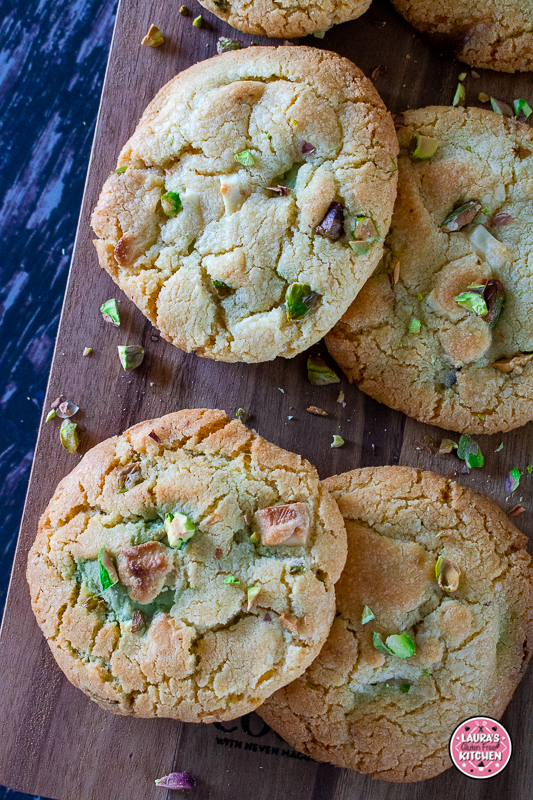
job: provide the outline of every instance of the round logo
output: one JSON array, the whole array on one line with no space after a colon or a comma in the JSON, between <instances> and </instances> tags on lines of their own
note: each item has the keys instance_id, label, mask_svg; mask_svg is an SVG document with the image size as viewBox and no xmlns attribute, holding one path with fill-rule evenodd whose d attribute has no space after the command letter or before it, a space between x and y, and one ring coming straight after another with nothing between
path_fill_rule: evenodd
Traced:
<instances>
[{"instance_id":1,"label":"round logo","mask_svg":"<svg viewBox=\"0 0 533 800\"><path fill-rule=\"evenodd\" d=\"M470 778L481 779L491 778L500 773L506 767L510 760L512 751L512 745L510 737L506 729L498 721L488 717L473 717L465 720L456 727L450 739L449 748L450 756L456 768L462 773Z\"/></svg>"}]
</instances>

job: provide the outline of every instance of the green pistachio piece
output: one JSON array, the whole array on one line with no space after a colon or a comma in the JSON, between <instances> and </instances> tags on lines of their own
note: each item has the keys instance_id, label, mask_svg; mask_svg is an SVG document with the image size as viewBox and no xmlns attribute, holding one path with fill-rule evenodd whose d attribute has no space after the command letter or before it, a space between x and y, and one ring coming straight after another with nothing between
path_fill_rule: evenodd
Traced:
<instances>
[{"instance_id":1,"label":"green pistachio piece","mask_svg":"<svg viewBox=\"0 0 533 800\"><path fill-rule=\"evenodd\" d=\"M519 120L525 122L533 112L533 111L527 102L523 99L517 99L513 102L515 113Z\"/></svg>"},{"instance_id":2,"label":"green pistachio piece","mask_svg":"<svg viewBox=\"0 0 533 800\"><path fill-rule=\"evenodd\" d=\"M419 319L414 318L411 322L409 326L409 332L417 334L420 333L421 327L421 323Z\"/></svg>"},{"instance_id":3,"label":"green pistachio piece","mask_svg":"<svg viewBox=\"0 0 533 800\"><path fill-rule=\"evenodd\" d=\"M372 245L370 242L360 241L350 241L349 245L356 255L365 255L369 253L371 249Z\"/></svg>"},{"instance_id":4,"label":"green pistachio piece","mask_svg":"<svg viewBox=\"0 0 533 800\"><path fill-rule=\"evenodd\" d=\"M261 590L261 585L255 585L247 589L247 611L250 611L256 600Z\"/></svg>"},{"instance_id":5,"label":"green pistachio piece","mask_svg":"<svg viewBox=\"0 0 533 800\"><path fill-rule=\"evenodd\" d=\"M454 232L459 230L471 222L479 212L482 204L476 200L471 200L455 209L447 216L441 225L442 230L446 232Z\"/></svg>"},{"instance_id":6,"label":"green pistachio piece","mask_svg":"<svg viewBox=\"0 0 533 800\"><path fill-rule=\"evenodd\" d=\"M199 15L193 20L192 25L197 28L203 27L202 26L202 24L203 20L201 15Z\"/></svg>"},{"instance_id":7,"label":"green pistachio piece","mask_svg":"<svg viewBox=\"0 0 533 800\"><path fill-rule=\"evenodd\" d=\"M328 29L320 31L316 31L313 33L313 37L319 39L323 39Z\"/></svg>"},{"instance_id":8,"label":"green pistachio piece","mask_svg":"<svg viewBox=\"0 0 533 800\"><path fill-rule=\"evenodd\" d=\"M307 361L307 368L308 380L312 385L319 386L339 383L340 379L332 369L328 366L324 360L318 357L309 357Z\"/></svg>"},{"instance_id":9,"label":"green pistachio piece","mask_svg":"<svg viewBox=\"0 0 533 800\"><path fill-rule=\"evenodd\" d=\"M250 420L252 416L251 412L248 411L243 408L239 408L236 412L235 417L240 420L243 424L245 424Z\"/></svg>"},{"instance_id":10,"label":"green pistachio piece","mask_svg":"<svg viewBox=\"0 0 533 800\"><path fill-rule=\"evenodd\" d=\"M128 167L127 164L116 169L112 172L111 171L110 175L117 174L122 174L126 172Z\"/></svg>"},{"instance_id":11,"label":"green pistachio piece","mask_svg":"<svg viewBox=\"0 0 533 800\"><path fill-rule=\"evenodd\" d=\"M165 215L169 218L175 217L181 209L182 205L180 197L178 193L169 191L162 195L160 199L161 207Z\"/></svg>"},{"instance_id":12,"label":"green pistachio piece","mask_svg":"<svg viewBox=\"0 0 533 800\"><path fill-rule=\"evenodd\" d=\"M141 610L137 609L133 612L131 628L130 629L131 633L138 633L143 630L146 625L144 614Z\"/></svg>"},{"instance_id":13,"label":"green pistachio piece","mask_svg":"<svg viewBox=\"0 0 533 800\"><path fill-rule=\"evenodd\" d=\"M406 658L412 656L415 651L415 646L411 637L405 632L388 636L385 642L383 642L381 634L373 632L373 643L375 648L381 652L401 658Z\"/></svg>"},{"instance_id":14,"label":"green pistachio piece","mask_svg":"<svg viewBox=\"0 0 533 800\"><path fill-rule=\"evenodd\" d=\"M448 454L452 452L458 448L458 446L456 442L452 440L447 438L443 438L441 442L439 447L438 454Z\"/></svg>"},{"instance_id":15,"label":"green pistachio piece","mask_svg":"<svg viewBox=\"0 0 533 800\"><path fill-rule=\"evenodd\" d=\"M343 438L339 435L333 435L333 441L330 446L332 447L330 448L337 448L343 446L345 442Z\"/></svg>"},{"instance_id":16,"label":"green pistachio piece","mask_svg":"<svg viewBox=\"0 0 533 800\"><path fill-rule=\"evenodd\" d=\"M374 614L369 607L365 605L363 610L362 617L362 623L363 625L375 618Z\"/></svg>"},{"instance_id":17,"label":"green pistachio piece","mask_svg":"<svg viewBox=\"0 0 533 800\"><path fill-rule=\"evenodd\" d=\"M98 554L100 580L102 587L102 591L104 591L118 582L119 580L117 572L111 557L106 551L105 547L102 547Z\"/></svg>"},{"instance_id":18,"label":"green pistachio piece","mask_svg":"<svg viewBox=\"0 0 533 800\"><path fill-rule=\"evenodd\" d=\"M220 37L217 43L217 53L220 54L228 51L241 49L241 44L231 39Z\"/></svg>"},{"instance_id":19,"label":"green pistachio piece","mask_svg":"<svg viewBox=\"0 0 533 800\"><path fill-rule=\"evenodd\" d=\"M47 415L45 421L46 422L50 421L51 419L55 418L56 414L55 410L53 409L51 409Z\"/></svg>"},{"instance_id":20,"label":"green pistachio piece","mask_svg":"<svg viewBox=\"0 0 533 800\"><path fill-rule=\"evenodd\" d=\"M366 255L371 248L371 245L379 240L379 236L375 225L372 219L367 216L361 215L356 217L353 232L353 238L355 241L350 241L350 245L356 254L361 255Z\"/></svg>"},{"instance_id":21,"label":"green pistachio piece","mask_svg":"<svg viewBox=\"0 0 533 800\"><path fill-rule=\"evenodd\" d=\"M514 117L513 110L509 105L504 102L493 97L490 97L491 106L494 112L508 117Z\"/></svg>"},{"instance_id":22,"label":"green pistachio piece","mask_svg":"<svg viewBox=\"0 0 533 800\"><path fill-rule=\"evenodd\" d=\"M236 585L234 586L240 585L240 581L233 575L230 575L224 579L224 583L227 584L232 585Z\"/></svg>"},{"instance_id":23,"label":"green pistachio piece","mask_svg":"<svg viewBox=\"0 0 533 800\"><path fill-rule=\"evenodd\" d=\"M84 357L89 356L92 352L92 348L90 347L85 347L82 354Z\"/></svg>"},{"instance_id":24,"label":"green pistachio piece","mask_svg":"<svg viewBox=\"0 0 533 800\"><path fill-rule=\"evenodd\" d=\"M237 154L236 153L234 157L237 162L244 166L253 166L255 162L254 157L250 150L245 150Z\"/></svg>"},{"instance_id":25,"label":"green pistachio piece","mask_svg":"<svg viewBox=\"0 0 533 800\"><path fill-rule=\"evenodd\" d=\"M211 282L213 286L216 290L218 295L221 297L226 297L234 293L234 289L224 282L216 279L211 278Z\"/></svg>"},{"instance_id":26,"label":"green pistachio piece","mask_svg":"<svg viewBox=\"0 0 533 800\"><path fill-rule=\"evenodd\" d=\"M460 459L464 460L469 468L479 468L484 466L484 459L478 443L468 434L462 434L460 438L457 451L457 455Z\"/></svg>"},{"instance_id":27,"label":"green pistachio piece","mask_svg":"<svg viewBox=\"0 0 533 800\"><path fill-rule=\"evenodd\" d=\"M408 693L410 690L410 684L408 683L404 683L400 685L400 691L403 693Z\"/></svg>"},{"instance_id":28,"label":"green pistachio piece","mask_svg":"<svg viewBox=\"0 0 533 800\"><path fill-rule=\"evenodd\" d=\"M463 72L459 74L458 79L460 81L464 81L466 78L467 73L465 72Z\"/></svg>"},{"instance_id":29,"label":"green pistachio piece","mask_svg":"<svg viewBox=\"0 0 533 800\"><path fill-rule=\"evenodd\" d=\"M287 172L279 175L275 179L275 183L279 186L283 186L288 189L294 189L295 187L299 169L303 165L299 164L294 164Z\"/></svg>"},{"instance_id":30,"label":"green pistachio piece","mask_svg":"<svg viewBox=\"0 0 533 800\"><path fill-rule=\"evenodd\" d=\"M118 350L119 358L124 370L127 371L138 368L142 364L144 357L144 348L139 345L129 345L127 346L118 346Z\"/></svg>"},{"instance_id":31,"label":"green pistachio piece","mask_svg":"<svg viewBox=\"0 0 533 800\"><path fill-rule=\"evenodd\" d=\"M445 592L455 592L459 586L460 572L454 564L441 556L439 556L436 563L435 572L438 584Z\"/></svg>"},{"instance_id":32,"label":"green pistachio piece","mask_svg":"<svg viewBox=\"0 0 533 800\"><path fill-rule=\"evenodd\" d=\"M301 573L305 571L305 566L301 565L294 565L289 568L289 573L292 574L297 574Z\"/></svg>"},{"instance_id":33,"label":"green pistachio piece","mask_svg":"<svg viewBox=\"0 0 533 800\"><path fill-rule=\"evenodd\" d=\"M70 420L65 418L60 428L60 437L62 445L69 453L73 453L77 450L79 443L77 432L77 424L69 421Z\"/></svg>"},{"instance_id":34,"label":"green pistachio piece","mask_svg":"<svg viewBox=\"0 0 533 800\"><path fill-rule=\"evenodd\" d=\"M253 533L250 537L250 541L254 544L256 544L260 543L260 537L257 533Z\"/></svg>"},{"instance_id":35,"label":"green pistachio piece","mask_svg":"<svg viewBox=\"0 0 533 800\"><path fill-rule=\"evenodd\" d=\"M156 48L164 43L164 38L159 28L152 23L147 33L142 40L141 44L145 46Z\"/></svg>"},{"instance_id":36,"label":"green pistachio piece","mask_svg":"<svg viewBox=\"0 0 533 800\"><path fill-rule=\"evenodd\" d=\"M453 298L459 305L481 317L485 316L488 312L487 305L483 297L479 293L472 291L467 291Z\"/></svg>"},{"instance_id":37,"label":"green pistachio piece","mask_svg":"<svg viewBox=\"0 0 533 800\"><path fill-rule=\"evenodd\" d=\"M454 97L452 105L455 107L460 106L466 106L466 93L464 85L461 81L458 84Z\"/></svg>"},{"instance_id":38,"label":"green pistachio piece","mask_svg":"<svg viewBox=\"0 0 533 800\"><path fill-rule=\"evenodd\" d=\"M179 511L174 514L166 514L164 522L169 544L173 549L181 550L185 545L195 534L196 528L192 520L187 516Z\"/></svg>"},{"instance_id":39,"label":"green pistachio piece","mask_svg":"<svg viewBox=\"0 0 533 800\"><path fill-rule=\"evenodd\" d=\"M415 134L410 145L410 154L413 158L424 159L430 159L435 153L439 144L439 140L427 136Z\"/></svg>"},{"instance_id":40,"label":"green pistachio piece","mask_svg":"<svg viewBox=\"0 0 533 800\"><path fill-rule=\"evenodd\" d=\"M111 299L102 304L100 308L100 312L101 312L105 321L111 323L115 326L120 327L120 318L118 309L117 304L115 299Z\"/></svg>"},{"instance_id":41,"label":"green pistachio piece","mask_svg":"<svg viewBox=\"0 0 533 800\"><path fill-rule=\"evenodd\" d=\"M320 295L312 290L309 284L292 283L288 288L285 301L287 318L289 320L297 320L306 316L310 310L316 306L319 300Z\"/></svg>"},{"instance_id":42,"label":"green pistachio piece","mask_svg":"<svg viewBox=\"0 0 533 800\"><path fill-rule=\"evenodd\" d=\"M522 474L517 468L512 468L509 472L506 478L505 483L505 488L506 492L511 493L515 491L518 488Z\"/></svg>"}]
</instances>

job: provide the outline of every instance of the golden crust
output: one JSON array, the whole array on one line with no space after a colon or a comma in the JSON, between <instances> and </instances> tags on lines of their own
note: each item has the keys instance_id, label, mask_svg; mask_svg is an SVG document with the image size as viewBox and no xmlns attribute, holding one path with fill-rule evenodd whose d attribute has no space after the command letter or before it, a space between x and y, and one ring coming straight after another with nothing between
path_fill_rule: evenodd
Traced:
<instances>
[{"instance_id":1,"label":"golden crust","mask_svg":"<svg viewBox=\"0 0 533 800\"><path fill-rule=\"evenodd\" d=\"M356 470L324 480L323 484L338 501L348 532L348 560L337 586L337 614L329 638L317 659L300 678L268 699L257 712L292 746L313 758L368 773L375 778L398 782L418 781L435 776L450 766L448 743L451 732L462 719L479 714L500 718L529 663L533 630L533 572L526 539L491 500L431 473L404 467L383 467ZM373 631L386 635L407 631L415 643L415 654L407 659L384 655L373 646ZM434 569L439 555L456 564L460 572L458 590L448 593L439 588ZM376 617L362 625L363 607L368 605Z\"/></svg>"},{"instance_id":2,"label":"golden crust","mask_svg":"<svg viewBox=\"0 0 533 800\"><path fill-rule=\"evenodd\" d=\"M346 558L346 533L334 499L322 488L314 467L299 457L269 443L221 411L194 408L141 423L93 448L59 485L42 518L27 564L33 611L60 667L70 680L104 708L122 714L171 717L187 721L229 720L255 708L264 698L302 672L319 651L328 634L334 614L334 586ZM310 534L306 546L267 548L251 543L249 526L256 510L279 503L305 503L310 519ZM166 545L164 515L180 511L195 523L195 533L181 551ZM94 571L101 548L117 562L125 583L104 591ZM292 614L300 621L297 634L287 631L282 620ZM252 607L247 609L247 590L251 586L262 587ZM132 480L124 489L125 466ZM146 580L153 563L154 580ZM231 575L235 583L224 582Z\"/></svg>"}]
</instances>

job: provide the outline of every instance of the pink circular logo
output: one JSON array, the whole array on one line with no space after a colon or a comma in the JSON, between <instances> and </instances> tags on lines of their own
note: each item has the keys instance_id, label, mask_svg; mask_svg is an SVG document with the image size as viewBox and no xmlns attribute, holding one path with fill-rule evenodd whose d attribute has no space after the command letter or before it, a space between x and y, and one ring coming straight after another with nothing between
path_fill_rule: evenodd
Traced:
<instances>
[{"instance_id":1,"label":"pink circular logo","mask_svg":"<svg viewBox=\"0 0 533 800\"><path fill-rule=\"evenodd\" d=\"M507 731L497 720L485 716L469 718L458 725L451 736L449 747L450 755L454 764L459 771L469 777L477 779L484 779L493 777L502 772L511 759L512 745L510 737Z\"/></svg>"}]
</instances>

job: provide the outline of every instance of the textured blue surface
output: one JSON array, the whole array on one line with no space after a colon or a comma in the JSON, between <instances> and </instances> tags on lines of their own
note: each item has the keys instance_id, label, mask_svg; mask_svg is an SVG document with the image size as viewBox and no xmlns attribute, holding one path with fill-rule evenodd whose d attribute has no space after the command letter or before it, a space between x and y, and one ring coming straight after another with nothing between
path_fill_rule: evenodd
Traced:
<instances>
[{"instance_id":1,"label":"textured blue surface","mask_svg":"<svg viewBox=\"0 0 533 800\"><path fill-rule=\"evenodd\" d=\"M0 609L3 609L61 308L116 9L115 0L2 0L2 41L0 48L0 412L3 420L0 450L0 506L3 510L0 531ZM21 800L31 797L0 787L0 800Z\"/></svg>"}]
</instances>

